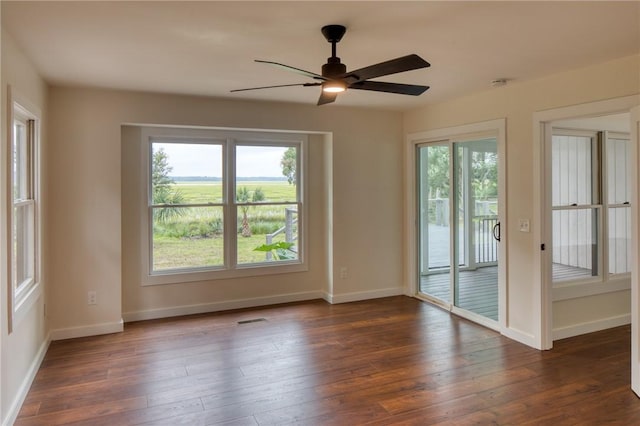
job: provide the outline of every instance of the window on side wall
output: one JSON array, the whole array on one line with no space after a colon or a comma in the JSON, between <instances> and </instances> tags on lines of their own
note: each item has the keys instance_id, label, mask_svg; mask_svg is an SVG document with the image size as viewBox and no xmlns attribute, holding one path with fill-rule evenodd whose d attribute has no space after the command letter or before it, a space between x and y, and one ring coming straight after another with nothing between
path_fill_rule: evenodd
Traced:
<instances>
[{"instance_id":1,"label":"window on side wall","mask_svg":"<svg viewBox=\"0 0 640 426\"><path fill-rule=\"evenodd\" d=\"M8 233L10 237L9 275L10 279L10 331L21 318L37 297L39 289L39 255L38 210L39 206L38 193L38 120L36 114L17 102L13 102L11 112L12 121L10 143L8 156L10 172L10 190L9 195L11 210L8 220Z\"/></svg>"},{"instance_id":2,"label":"window on side wall","mask_svg":"<svg viewBox=\"0 0 640 426\"><path fill-rule=\"evenodd\" d=\"M143 259L149 260L143 275L143 284L149 285L301 271L306 269L304 248L306 243L304 190L304 153L307 139L305 135L187 129L145 128L143 132L143 158L147 164L145 180L146 209L143 220Z\"/></svg>"}]
</instances>

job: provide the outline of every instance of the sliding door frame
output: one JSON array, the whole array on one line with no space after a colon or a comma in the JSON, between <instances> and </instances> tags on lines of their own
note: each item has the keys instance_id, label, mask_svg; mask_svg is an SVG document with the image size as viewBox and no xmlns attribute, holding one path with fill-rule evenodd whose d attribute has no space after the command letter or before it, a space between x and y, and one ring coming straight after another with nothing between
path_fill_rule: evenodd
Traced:
<instances>
[{"instance_id":1,"label":"sliding door frame","mask_svg":"<svg viewBox=\"0 0 640 426\"><path fill-rule=\"evenodd\" d=\"M407 255L405 263L405 294L412 297L417 297L419 290L418 274L419 238L419 213L417 207L417 192L418 186L416 181L417 163L417 146L427 143L448 141L447 143L460 140L467 140L474 134L490 134L496 138L498 155L498 219L501 224L501 241L498 246L499 251L498 292L498 322L497 331L508 335L507 267L508 263L508 230L506 214L506 132L506 119L498 119L488 121L409 134L406 139L405 160L405 184L407 189L405 200L405 251ZM495 329L494 321L482 321L482 316L469 316L469 319ZM461 313L458 309L449 308L455 313Z\"/></svg>"}]
</instances>

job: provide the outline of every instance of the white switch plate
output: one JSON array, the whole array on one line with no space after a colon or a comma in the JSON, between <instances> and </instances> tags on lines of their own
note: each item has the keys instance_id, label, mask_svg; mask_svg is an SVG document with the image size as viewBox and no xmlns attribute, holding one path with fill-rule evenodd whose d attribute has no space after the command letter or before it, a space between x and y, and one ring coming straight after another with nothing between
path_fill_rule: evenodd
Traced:
<instances>
[{"instance_id":1,"label":"white switch plate","mask_svg":"<svg viewBox=\"0 0 640 426\"><path fill-rule=\"evenodd\" d=\"M519 219L519 228L520 232L530 232L530 223L528 219Z\"/></svg>"}]
</instances>

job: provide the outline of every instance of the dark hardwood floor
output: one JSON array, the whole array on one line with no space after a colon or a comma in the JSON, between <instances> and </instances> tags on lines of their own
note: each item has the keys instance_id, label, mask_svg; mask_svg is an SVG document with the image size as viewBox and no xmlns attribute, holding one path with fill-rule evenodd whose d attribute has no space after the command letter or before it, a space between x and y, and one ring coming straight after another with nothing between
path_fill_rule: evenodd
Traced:
<instances>
[{"instance_id":1,"label":"dark hardwood floor","mask_svg":"<svg viewBox=\"0 0 640 426\"><path fill-rule=\"evenodd\" d=\"M124 333L52 342L15 425L83 424L88 425L250 425L298 423L308 425L402 424L407 425L535 424L546 425L640 425L640 401L630 389L630 327L622 327L556 342L552 351L537 351L418 300L406 297L395 297L332 306L321 301L126 324Z\"/></svg>"}]
</instances>

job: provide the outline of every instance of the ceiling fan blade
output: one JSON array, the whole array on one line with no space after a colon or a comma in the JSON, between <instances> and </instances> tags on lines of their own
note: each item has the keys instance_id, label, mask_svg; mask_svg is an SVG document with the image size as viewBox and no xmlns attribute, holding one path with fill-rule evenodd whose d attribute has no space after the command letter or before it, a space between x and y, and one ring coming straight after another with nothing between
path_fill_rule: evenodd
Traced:
<instances>
[{"instance_id":1,"label":"ceiling fan blade","mask_svg":"<svg viewBox=\"0 0 640 426\"><path fill-rule=\"evenodd\" d=\"M255 60L255 62L262 63L274 66L289 71L308 77L325 81L328 79L321 75L311 72L294 67L276 62L260 60Z\"/></svg>"},{"instance_id":2,"label":"ceiling fan blade","mask_svg":"<svg viewBox=\"0 0 640 426\"><path fill-rule=\"evenodd\" d=\"M284 87L301 86L307 87L312 86L318 86L322 84L323 83L299 83L295 84L291 84L277 85L267 86L248 88L231 90L230 92L235 92L246 91L263 89L274 88Z\"/></svg>"},{"instance_id":3,"label":"ceiling fan blade","mask_svg":"<svg viewBox=\"0 0 640 426\"><path fill-rule=\"evenodd\" d=\"M334 102L336 100L338 93L333 93L329 92L321 91L321 93L317 104L318 106Z\"/></svg>"},{"instance_id":4,"label":"ceiling fan blade","mask_svg":"<svg viewBox=\"0 0 640 426\"><path fill-rule=\"evenodd\" d=\"M348 89L353 89L366 90L399 94L417 96L429 89L429 86L414 85L373 81L360 81L350 85Z\"/></svg>"},{"instance_id":5,"label":"ceiling fan blade","mask_svg":"<svg viewBox=\"0 0 640 426\"><path fill-rule=\"evenodd\" d=\"M425 68L430 66L430 64L419 56L415 54L405 56L394 59L366 67L346 73L344 77L347 81L355 79L355 81L361 81L392 74L399 73L416 69Z\"/></svg>"}]
</instances>

